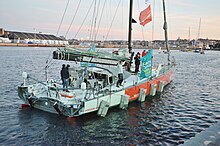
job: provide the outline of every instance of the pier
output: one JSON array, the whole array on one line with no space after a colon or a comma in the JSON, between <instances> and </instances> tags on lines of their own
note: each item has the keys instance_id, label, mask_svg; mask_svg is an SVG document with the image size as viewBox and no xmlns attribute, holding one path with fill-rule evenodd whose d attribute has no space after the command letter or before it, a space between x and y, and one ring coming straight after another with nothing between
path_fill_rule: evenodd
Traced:
<instances>
[{"instance_id":1,"label":"pier","mask_svg":"<svg viewBox=\"0 0 220 146\"><path fill-rule=\"evenodd\" d=\"M184 142L185 143L179 146L220 146L220 120L219 122L211 126L207 129L198 134L194 137Z\"/></svg>"}]
</instances>

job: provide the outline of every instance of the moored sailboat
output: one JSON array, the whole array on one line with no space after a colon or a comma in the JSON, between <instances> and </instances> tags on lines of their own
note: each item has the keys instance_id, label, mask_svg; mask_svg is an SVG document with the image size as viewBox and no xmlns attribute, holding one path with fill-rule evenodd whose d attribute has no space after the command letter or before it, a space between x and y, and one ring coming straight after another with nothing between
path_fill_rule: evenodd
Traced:
<instances>
[{"instance_id":1,"label":"moored sailboat","mask_svg":"<svg viewBox=\"0 0 220 146\"><path fill-rule=\"evenodd\" d=\"M199 46L198 42L199 44L198 40L200 36L201 23L201 19L200 17L199 23L198 36L197 40L196 38L196 44L195 42L196 47L193 52L203 54L205 54L203 47L199 47Z\"/></svg>"},{"instance_id":2,"label":"moored sailboat","mask_svg":"<svg viewBox=\"0 0 220 146\"><path fill-rule=\"evenodd\" d=\"M118 106L123 109L127 108L129 103L136 100L143 102L147 95L154 96L158 92L163 92L165 86L170 83L174 67L174 62L170 61L170 51L168 47L167 28L166 19L165 4L163 0L164 18L164 26L166 45L168 57L168 63L162 65L158 65L157 68L152 68L152 50L150 50L146 56L142 58L142 65L140 73L130 71L130 59L127 52L117 55L108 52L98 51L93 49L87 50L83 50L69 47L57 49L57 50L53 52L53 59L60 60L72 61L76 66L69 68L70 80L68 88L64 88L60 79L41 82L34 78L25 71L22 75L24 80L22 85L18 87L18 95L25 103L31 107L52 113L73 117L97 111L98 116L104 116L107 114L108 108ZM128 49L131 54L132 51L131 41L132 19L132 10L133 0L130 0L130 8L128 44ZM118 85L119 73L117 66L121 60L127 64L123 71L123 83ZM27 81L31 79L38 83L29 85Z\"/></svg>"}]
</instances>

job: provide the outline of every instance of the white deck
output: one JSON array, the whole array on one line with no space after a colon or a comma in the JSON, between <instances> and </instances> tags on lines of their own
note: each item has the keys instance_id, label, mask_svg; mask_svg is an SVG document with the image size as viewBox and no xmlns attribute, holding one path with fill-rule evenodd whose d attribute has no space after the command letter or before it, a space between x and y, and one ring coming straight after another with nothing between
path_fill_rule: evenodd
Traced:
<instances>
[{"instance_id":1,"label":"white deck","mask_svg":"<svg viewBox=\"0 0 220 146\"><path fill-rule=\"evenodd\" d=\"M59 90L59 96L57 96L57 91L55 90L48 90L48 89L50 85L46 86L40 83L32 85L31 84L28 88L29 93L32 93L36 96L34 97L44 98L42 97L49 98L58 100L61 102L68 105L69 104L80 103L78 102L83 101L86 94L90 94L90 97L86 98L88 99L86 100L93 99L100 96L99 94L95 93L95 97L93 96L92 89L90 92L88 89L88 91L80 89L69 90L70 92ZM115 82L112 86L108 86L100 90L101 92L105 92L106 90L110 91L118 92L128 88L141 82L139 76L139 74L136 74L132 73L129 77L124 80L123 79L122 85L124 86L121 86L117 87ZM69 98L61 96L61 94L72 95L73 97L74 98ZM61 83L55 85L57 85L57 88L62 88L62 87ZM148 79L143 79L143 83L146 80ZM153 71L153 74L155 74L155 71Z\"/></svg>"}]
</instances>

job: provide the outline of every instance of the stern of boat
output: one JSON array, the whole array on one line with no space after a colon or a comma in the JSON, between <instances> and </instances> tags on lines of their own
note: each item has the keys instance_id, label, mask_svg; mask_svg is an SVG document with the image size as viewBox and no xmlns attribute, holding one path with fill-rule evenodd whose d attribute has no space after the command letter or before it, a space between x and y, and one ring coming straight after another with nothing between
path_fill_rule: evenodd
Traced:
<instances>
[{"instance_id":1,"label":"stern of boat","mask_svg":"<svg viewBox=\"0 0 220 146\"><path fill-rule=\"evenodd\" d=\"M20 86L18 88L18 97L23 101L24 101L26 105L29 105L29 101L28 103L27 99L28 87Z\"/></svg>"},{"instance_id":2,"label":"stern of boat","mask_svg":"<svg viewBox=\"0 0 220 146\"><path fill-rule=\"evenodd\" d=\"M75 97L70 95L71 91L73 93L70 89L70 92L66 92L61 89L59 89L59 85L55 86L55 82L51 83L47 82L41 82L33 78L26 74L28 73L24 73L22 74L23 78L23 83L19 86L17 90L18 92L18 96L24 103L32 108L34 108L52 113L71 117L78 116L81 109L82 109L83 103ZM29 78L33 80L38 82L34 84L28 84Z\"/></svg>"}]
</instances>

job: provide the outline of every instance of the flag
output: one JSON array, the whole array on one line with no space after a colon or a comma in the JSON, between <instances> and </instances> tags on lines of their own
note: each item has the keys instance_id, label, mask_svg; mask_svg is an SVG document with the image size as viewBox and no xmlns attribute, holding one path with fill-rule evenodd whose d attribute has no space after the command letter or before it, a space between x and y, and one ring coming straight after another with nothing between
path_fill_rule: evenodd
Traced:
<instances>
[{"instance_id":1,"label":"flag","mask_svg":"<svg viewBox=\"0 0 220 146\"><path fill-rule=\"evenodd\" d=\"M147 54L146 56L145 54L145 56L141 58L142 63L141 68L140 79L149 78L152 74L152 49L150 49Z\"/></svg>"},{"instance_id":2,"label":"flag","mask_svg":"<svg viewBox=\"0 0 220 146\"><path fill-rule=\"evenodd\" d=\"M142 26L146 26L144 25L150 22L151 21L152 21L151 9L150 4L145 10L141 11L139 18L140 23Z\"/></svg>"},{"instance_id":3,"label":"flag","mask_svg":"<svg viewBox=\"0 0 220 146\"><path fill-rule=\"evenodd\" d=\"M137 21L136 20L132 18L132 23L137 23Z\"/></svg>"}]
</instances>

